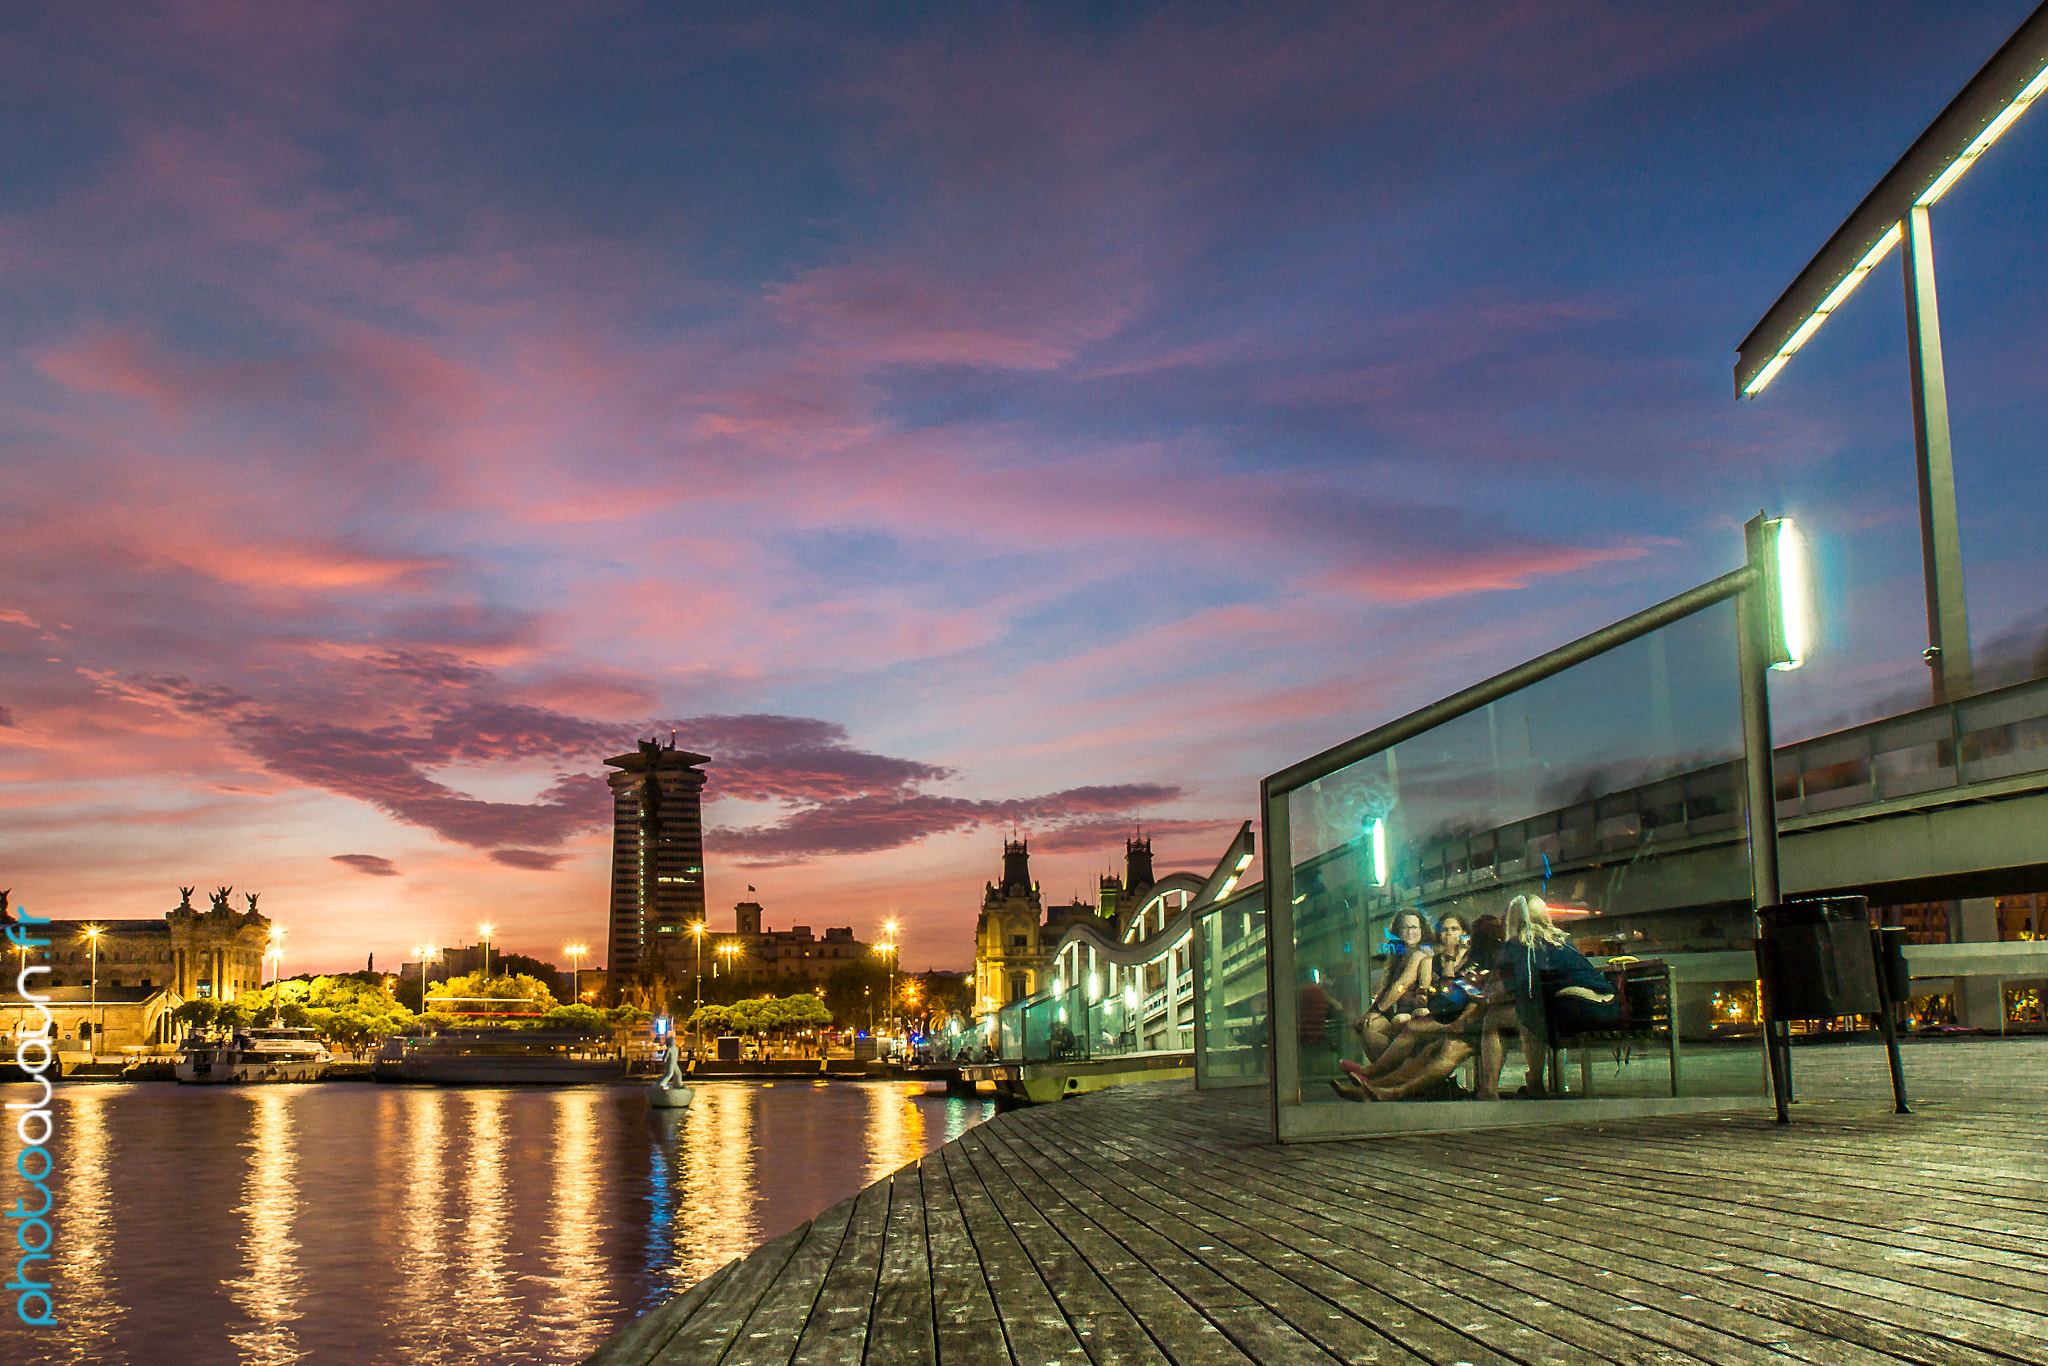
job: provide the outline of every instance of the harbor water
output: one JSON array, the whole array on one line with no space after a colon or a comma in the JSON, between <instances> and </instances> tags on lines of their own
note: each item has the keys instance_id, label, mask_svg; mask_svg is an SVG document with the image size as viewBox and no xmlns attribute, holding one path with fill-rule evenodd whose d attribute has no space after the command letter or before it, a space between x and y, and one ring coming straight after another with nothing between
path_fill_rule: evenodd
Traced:
<instances>
[{"instance_id":1,"label":"harbor water","mask_svg":"<svg viewBox=\"0 0 2048 1366\"><path fill-rule=\"evenodd\" d=\"M911 1083L707 1081L687 1111L650 1111L640 1087L440 1088L342 1083L204 1088L157 1084L63 1084L55 1096L55 1327L24 1327L10 1295L0 1311L0 1360L12 1366L267 1366L272 1363L524 1364L576 1362L649 1305L948 1141L992 1112L989 1101L929 1095ZM30 1189L15 1169L21 1141L10 1121L0 1135L0 1204L9 1209ZM40 1090L10 1084L0 1098L20 1104Z\"/></svg>"}]
</instances>

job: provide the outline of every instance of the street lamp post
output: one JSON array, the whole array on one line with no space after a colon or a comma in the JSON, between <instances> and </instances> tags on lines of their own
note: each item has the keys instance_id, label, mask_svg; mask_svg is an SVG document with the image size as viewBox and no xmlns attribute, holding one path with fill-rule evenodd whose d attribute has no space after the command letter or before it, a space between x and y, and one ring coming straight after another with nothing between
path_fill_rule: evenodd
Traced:
<instances>
[{"instance_id":1,"label":"street lamp post","mask_svg":"<svg viewBox=\"0 0 2048 1366\"><path fill-rule=\"evenodd\" d=\"M893 1037L895 1031L896 1009L895 995L898 959L898 946L896 942L899 926L897 920L891 919L884 922L883 928L886 936L884 947L889 959L888 980L888 1008L886 1018L888 1029Z\"/></svg>"},{"instance_id":2,"label":"street lamp post","mask_svg":"<svg viewBox=\"0 0 2048 1366\"><path fill-rule=\"evenodd\" d=\"M702 971L703 937L707 927L703 919L690 921L689 929L695 941L695 961L693 973L693 1014L692 1018L693 1058L701 1051L701 1026L696 1022L702 1006Z\"/></svg>"},{"instance_id":3,"label":"street lamp post","mask_svg":"<svg viewBox=\"0 0 2048 1366\"><path fill-rule=\"evenodd\" d=\"M495 930L492 924L486 923L478 927L483 949L483 975L487 982L490 975L489 971L488 960L490 948L490 937Z\"/></svg>"},{"instance_id":4,"label":"street lamp post","mask_svg":"<svg viewBox=\"0 0 2048 1366\"><path fill-rule=\"evenodd\" d=\"M93 1026L92 1059L97 1061L104 1024L103 1014L98 1011L96 988L97 956L97 942L104 930L99 926L88 926L84 932L89 945L89 954L91 963L89 1004L96 1021Z\"/></svg>"},{"instance_id":5,"label":"street lamp post","mask_svg":"<svg viewBox=\"0 0 2048 1366\"><path fill-rule=\"evenodd\" d=\"M273 1026L281 1024L281 964L282 942L285 929L280 926L273 926L268 952L272 964Z\"/></svg>"},{"instance_id":6,"label":"street lamp post","mask_svg":"<svg viewBox=\"0 0 2048 1366\"><path fill-rule=\"evenodd\" d=\"M588 951L587 945L577 943L565 947L564 951L572 957L572 1003L580 1003L581 998L580 987L580 960Z\"/></svg>"},{"instance_id":7,"label":"street lamp post","mask_svg":"<svg viewBox=\"0 0 2048 1366\"><path fill-rule=\"evenodd\" d=\"M415 948L415 952L420 962L419 985L419 1012L424 1013L426 1008L429 965L434 954L438 951L438 947L429 943Z\"/></svg>"},{"instance_id":8,"label":"street lamp post","mask_svg":"<svg viewBox=\"0 0 2048 1366\"><path fill-rule=\"evenodd\" d=\"M1960 700L1975 690L1960 550L1947 398L1931 247L1931 208L2007 129L2048 90L2048 4L2036 9L1885 174L1739 345L1734 382L1739 397L1756 397L1893 248L1901 244L1929 643L1921 655L1931 669L1931 693L1936 704Z\"/></svg>"}]
</instances>

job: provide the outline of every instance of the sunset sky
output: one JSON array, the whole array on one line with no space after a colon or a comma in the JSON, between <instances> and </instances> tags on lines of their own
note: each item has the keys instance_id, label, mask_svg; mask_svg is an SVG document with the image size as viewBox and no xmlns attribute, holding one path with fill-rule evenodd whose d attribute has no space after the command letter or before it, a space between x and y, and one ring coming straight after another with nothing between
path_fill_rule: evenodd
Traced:
<instances>
[{"instance_id":1,"label":"sunset sky","mask_svg":"<svg viewBox=\"0 0 2048 1366\"><path fill-rule=\"evenodd\" d=\"M655 733L711 755L709 897L719 927L752 883L770 926L905 923L904 967L968 965L975 911L1014 820L1050 900L1088 893L1141 820L1167 868L1211 864L1272 770L1733 566L1756 509L1796 515L1816 541L1826 628L1813 665L1780 684L1780 739L1923 701L1925 633L1899 266L1890 258L1755 403L1732 398L1735 343L2032 4L1543 3L1466 5L30 5L0 13L0 886L42 915L158 916L181 884L254 890L291 937L285 972L381 965L495 919L500 946L555 959L573 938L602 944L609 843L602 760ZM2048 626L2041 435L2048 417L2048 114L2036 109L1940 202L1934 222L1972 624L1980 661L2018 670Z\"/></svg>"}]
</instances>

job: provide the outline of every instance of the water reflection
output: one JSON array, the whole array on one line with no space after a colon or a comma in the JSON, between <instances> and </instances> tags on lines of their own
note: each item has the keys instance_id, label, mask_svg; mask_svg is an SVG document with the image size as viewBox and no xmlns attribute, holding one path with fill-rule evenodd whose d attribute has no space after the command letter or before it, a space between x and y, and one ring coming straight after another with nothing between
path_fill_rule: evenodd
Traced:
<instances>
[{"instance_id":1,"label":"water reflection","mask_svg":"<svg viewBox=\"0 0 2048 1366\"><path fill-rule=\"evenodd\" d=\"M870 1183L890 1175L928 1150L924 1137L924 1115L919 1102L924 1099L922 1084L874 1084L869 1087L869 1111L866 1139L868 1158L868 1179Z\"/></svg>"},{"instance_id":2,"label":"water reflection","mask_svg":"<svg viewBox=\"0 0 2048 1366\"><path fill-rule=\"evenodd\" d=\"M992 1111L987 1103L923 1096L893 1083L706 1083L690 1111L655 1117L635 1087L440 1090L345 1084L246 1088L105 1084L60 1087L56 1138L60 1328L37 1333L0 1320L0 1362L8 1366L178 1366L296 1361L321 1366L529 1366L578 1360L662 1292L687 1285L903 1165ZM0 1152L9 1163L20 1145L7 1125ZM32 1088L0 1084L0 1097L20 1102ZM0 1205L17 1195L0 1184Z\"/></svg>"},{"instance_id":3,"label":"water reflection","mask_svg":"<svg viewBox=\"0 0 2048 1366\"><path fill-rule=\"evenodd\" d=\"M294 1329L301 1289L293 1230L299 1204L290 1105L296 1093L280 1088L261 1088L244 1094L253 1111L241 1202L236 1212L246 1225L243 1240L245 1274L229 1283L230 1296L251 1323L229 1336L247 1366L279 1366L300 1359Z\"/></svg>"},{"instance_id":4,"label":"water reflection","mask_svg":"<svg viewBox=\"0 0 2048 1366\"><path fill-rule=\"evenodd\" d=\"M566 1090L555 1094L553 1107L554 1145L549 1213L553 1267L543 1281L553 1292L544 1312L553 1327L556 1353L564 1360L583 1357L598 1344L590 1326L597 1300L595 1282L586 1274L591 1251L590 1235L597 1222L596 1103L602 1094L584 1090Z\"/></svg>"},{"instance_id":5,"label":"water reflection","mask_svg":"<svg viewBox=\"0 0 2048 1366\"><path fill-rule=\"evenodd\" d=\"M468 1310L476 1315L475 1333L492 1335L501 1350L509 1350L515 1343L506 1334L512 1316L506 1312L511 1306L503 1264L507 1253L506 1166L506 1093L499 1091L467 1091L464 1139L459 1157L467 1172L462 1209L444 1217L444 1236L461 1249Z\"/></svg>"},{"instance_id":6,"label":"water reflection","mask_svg":"<svg viewBox=\"0 0 2048 1366\"><path fill-rule=\"evenodd\" d=\"M79 1359L112 1364L127 1361L114 1342L114 1327L122 1312L108 1285L107 1269L115 1248L116 1235L109 1189L109 1136L105 1103L95 1096L64 1107L56 1121L68 1130L60 1204L54 1212L61 1242L53 1251L65 1274L50 1277L63 1301L63 1336ZM13 1175L11 1161L6 1175Z\"/></svg>"},{"instance_id":7,"label":"water reflection","mask_svg":"<svg viewBox=\"0 0 2048 1366\"><path fill-rule=\"evenodd\" d=\"M688 1286L763 1241L754 1216L756 1157L754 1139L756 1107L773 1096L773 1091L742 1083L712 1083L698 1086L694 1102L664 1136L680 1151L680 1199L675 1213L690 1235L688 1247L650 1263L650 1270L665 1288ZM794 1088L784 1088L785 1095L796 1093Z\"/></svg>"},{"instance_id":8,"label":"water reflection","mask_svg":"<svg viewBox=\"0 0 2048 1366\"><path fill-rule=\"evenodd\" d=\"M443 1093L409 1090L392 1094L384 1112L395 1117L396 1129L379 1156L405 1156L402 1166L392 1174L398 1197L394 1217L399 1230L401 1311L396 1315L400 1339L411 1358L425 1359L429 1344L443 1335L437 1325L437 1300L448 1277L443 1229L444 1177L447 1161L441 1118L447 1097Z\"/></svg>"}]
</instances>

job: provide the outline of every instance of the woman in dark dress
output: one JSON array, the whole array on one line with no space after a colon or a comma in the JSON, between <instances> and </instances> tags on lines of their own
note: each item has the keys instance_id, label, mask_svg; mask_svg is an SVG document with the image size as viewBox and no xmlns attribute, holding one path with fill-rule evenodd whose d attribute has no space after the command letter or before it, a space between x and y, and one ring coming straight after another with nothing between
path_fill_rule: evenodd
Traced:
<instances>
[{"instance_id":1,"label":"woman in dark dress","mask_svg":"<svg viewBox=\"0 0 2048 1366\"><path fill-rule=\"evenodd\" d=\"M1624 1011L1608 979L1577 950L1569 935L1553 922L1546 903L1536 896L1518 896L1509 903L1506 919L1507 943L1500 960L1500 978L1514 1001L1527 1074L1526 1091L1532 1097L1546 1096L1545 1067L1549 1039L1616 1026ZM1482 1046L1482 1076L1496 1086L1505 1057L1505 1043L1491 1030Z\"/></svg>"}]
</instances>

